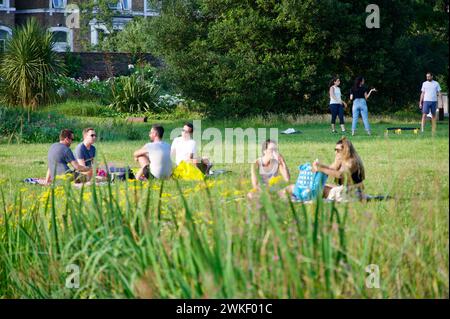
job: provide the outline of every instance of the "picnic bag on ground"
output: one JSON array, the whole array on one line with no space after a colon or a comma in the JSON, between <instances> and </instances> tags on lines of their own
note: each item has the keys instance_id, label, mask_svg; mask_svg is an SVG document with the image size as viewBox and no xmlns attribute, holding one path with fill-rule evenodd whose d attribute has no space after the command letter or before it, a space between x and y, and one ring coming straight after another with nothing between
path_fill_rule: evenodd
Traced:
<instances>
[{"instance_id":1,"label":"picnic bag on ground","mask_svg":"<svg viewBox=\"0 0 450 319\"><path fill-rule=\"evenodd\" d=\"M110 166L112 167L108 167L109 175L110 175L112 180L118 180L123 181L127 179L135 179L135 176L132 170L128 166L126 167L118 167Z\"/></svg>"},{"instance_id":2,"label":"picnic bag on ground","mask_svg":"<svg viewBox=\"0 0 450 319\"><path fill-rule=\"evenodd\" d=\"M317 196L321 196L323 188L327 179L327 175L326 175L321 172L312 172L312 166L310 163L306 163L299 166L299 174L293 190L293 194L298 200L305 201L314 200Z\"/></svg>"}]
</instances>

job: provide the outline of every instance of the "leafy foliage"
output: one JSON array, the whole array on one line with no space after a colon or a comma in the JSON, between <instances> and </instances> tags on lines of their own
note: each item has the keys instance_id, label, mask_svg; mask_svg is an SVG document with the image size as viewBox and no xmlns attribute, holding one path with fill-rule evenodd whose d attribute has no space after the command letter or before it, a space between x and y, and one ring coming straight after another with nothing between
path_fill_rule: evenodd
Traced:
<instances>
[{"instance_id":1,"label":"leafy foliage","mask_svg":"<svg viewBox=\"0 0 450 319\"><path fill-rule=\"evenodd\" d=\"M128 77L123 76L113 79L111 86L112 90L112 102L110 105L111 108L119 112L127 112L131 113L140 112L147 112L156 110L158 106L157 102L159 90L158 85L153 81L144 80L140 75L133 74Z\"/></svg>"},{"instance_id":2,"label":"leafy foliage","mask_svg":"<svg viewBox=\"0 0 450 319\"><path fill-rule=\"evenodd\" d=\"M333 75L339 74L345 99L356 75L364 75L367 85L377 88L378 93L371 97L370 110L377 112L392 112L417 99L425 72L429 70L448 79L448 26L446 22L445 1L378 1L381 13L380 28L368 29L366 25L366 3L354 0L340 1L285 0L280 1L203 0L173 0L164 2L162 16L141 24L142 33L148 35L146 48L164 59L167 66L165 76L182 90L184 96L207 103L210 107L210 114L218 116L276 113L309 113L326 111L328 106L327 84Z\"/></svg>"},{"instance_id":3,"label":"leafy foliage","mask_svg":"<svg viewBox=\"0 0 450 319\"><path fill-rule=\"evenodd\" d=\"M41 28L35 19L29 19L24 26L20 27L14 31L13 36L7 43L5 52L0 65L0 76L1 80L0 84L1 98L2 102L11 105L18 105L30 108L34 110L38 106L51 102L55 95L55 89L53 85L52 76L60 73L63 69L63 65L58 56L52 49L53 45L52 34Z\"/></svg>"}]
</instances>

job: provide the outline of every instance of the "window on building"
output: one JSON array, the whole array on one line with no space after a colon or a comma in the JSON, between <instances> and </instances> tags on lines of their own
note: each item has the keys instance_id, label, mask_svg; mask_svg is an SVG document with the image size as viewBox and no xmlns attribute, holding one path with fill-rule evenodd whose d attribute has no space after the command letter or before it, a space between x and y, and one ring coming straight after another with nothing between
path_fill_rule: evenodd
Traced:
<instances>
[{"instance_id":1,"label":"window on building","mask_svg":"<svg viewBox=\"0 0 450 319\"><path fill-rule=\"evenodd\" d=\"M66 7L66 4L67 0L52 0L52 8L57 9L62 9Z\"/></svg>"},{"instance_id":2,"label":"window on building","mask_svg":"<svg viewBox=\"0 0 450 319\"><path fill-rule=\"evenodd\" d=\"M60 52L64 52L68 50L72 51L71 37L69 29L64 27L55 27L49 29L53 36L54 45L53 47L54 51Z\"/></svg>"},{"instance_id":3,"label":"window on building","mask_svg":"<svg viewBox=\"0 0 450 319\"><path fill-rule=\"evenodd\" d=\"M68 33L64 31L56 31L54 32L53 33L53 38L55 42L60 43L67 43L68 41Z\"/></svg>"},{"instance_id":4,"label":"window on building","mask_svg":"<svg viewBox=\"0 0 450 319\"><path fill-rule=\"evenodd\" d=\"M131 0L121 0L117 1L112 1L108 3L108 5L110 9L119 10L131 10Z\"/></svg>"},{"instance_id":5,"label":"window on building","mask_svg":"<svg viewBox=\"0 0 450 319\"><path fill-rule=\"evenodd\" d=\"M10 0L0 0L0 8L9 8L10 6Z\"/></svg>"},{"instance_id":6,"label":"window on building","mask_svg":"<svg viewBox=\"0 0 450 319\"><path fill-rule=\"evenodd\" d=\"M94 46L98 45L101 42L107 37L110 32L107 28L105 24L101 23L96 23L98 22L94 20L90 22L91 34L91 45Z\"/></svg>"}]
</instances>

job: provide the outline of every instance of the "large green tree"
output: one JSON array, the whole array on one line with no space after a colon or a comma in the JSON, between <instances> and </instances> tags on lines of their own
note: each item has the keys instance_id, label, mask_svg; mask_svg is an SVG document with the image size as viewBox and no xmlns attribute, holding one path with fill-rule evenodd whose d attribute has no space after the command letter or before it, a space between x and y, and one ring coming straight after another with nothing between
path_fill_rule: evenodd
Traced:
<instances>
[{"instance_id":1,"label":"large green tree","mask_svg":"<svg viewBox=\"0 0 450 319\"><path fill-rule=\"evenodd\" d=\"M369 85L379 89L370 106L372 111L387 112L404 108L418 97L421 82L426 71L430 70L448 80L448 25L445 1L381 0L376 2L380 9L380 28L366 28L366 8L370 1L256 0L164 0L161 16L141 24L145 44L141 48L157 54L166 61L166 76L187 96L208 103L212 115L229 115L256 114L273 112L296 113L323 112L327 110L327 85L332 75L339 74L342 79L343 92L347 96L354 77L362 74ZM121 39L123 47L131 36ZM136 34L139 26L131 25Z\"/></svg>"}]
</instances>

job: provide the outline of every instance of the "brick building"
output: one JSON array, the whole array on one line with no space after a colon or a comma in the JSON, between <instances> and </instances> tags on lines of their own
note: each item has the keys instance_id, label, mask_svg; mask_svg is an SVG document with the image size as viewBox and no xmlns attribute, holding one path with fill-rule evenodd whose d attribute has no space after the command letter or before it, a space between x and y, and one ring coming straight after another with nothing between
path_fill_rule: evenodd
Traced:
<instances>
[{"instance_id":1,"label":"brick building","mask_svg":"<svg viewBox=\"0 0 450 319\"><path fill-rule=\"evenodd\" d=\"M124 26L136 16L142 16L146 17L159 15L159 6L152 5L156 1L144 0L112 0L108 5L113 14L113 30L109 30L104 24L97 22L95 18L89 21L89 25L84 26L89 32L82 33L80 27L74 18L77 13L73 9L84 0L0 0L0 51L4 50L5 40L12 35L14 27L23 24L29 18L34 17L42 27L53 33L56 41L55 50L62 52L68 50L74 52L78 52L82 51L82 43L89 43L96 46L103 35L116 31L120 31Z\"/></svg>"}]
</instances>

